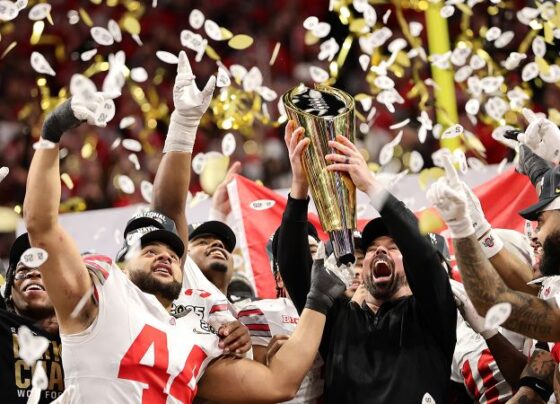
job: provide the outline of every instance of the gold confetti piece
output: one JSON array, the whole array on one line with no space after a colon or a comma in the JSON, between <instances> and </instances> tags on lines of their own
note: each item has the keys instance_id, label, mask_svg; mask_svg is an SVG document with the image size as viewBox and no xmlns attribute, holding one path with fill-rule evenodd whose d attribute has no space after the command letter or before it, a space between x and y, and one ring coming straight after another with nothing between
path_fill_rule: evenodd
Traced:
<instances>
[{"instance_id":1,"label":"gold confetti piece","mask_svg":"<svg viewBox=\"0 0 560 404\"><path fill-rule=\"evenodd\" d=\"M200 175L200 183L203 190L207 193L211 195L214 193L217 187L224 179L229 165L229 157L223 155L219 153L211 152L206 154L206 161L202 172Z\"/></svg>"},{"instance_id":2,"label":"gold confetti piece","mask_svg":"<svg viewBox=\"0 0 560 404\"><path fill-rule=\"evenodd\" d=\"M60 175L62 182L65 184L68 189L72 190L74 187L73 181L68 173L64 173Z\"/></svg>"},{"instance_id":3,"label":"gold confetti piece","mask_svg":"<svg viewBox=\"0 0 560 404\"><path fill-rule=\"evenodd\" d=\"M221 35L221 40L228 40L232 38L233 37L233 33L227 29L223 27L220 27Z\"/></svg>"},{"instance_id":4,"label":"gold confetti piece","mask_svg":"<svg viewBox=\"0 0 560 404\"><path fill-rule=\"evenodd\" d=\"M17 205L15 206L14 207L14 212L19 215L22 213L22 207L21 205Z\"/></svg>"},{"instance_id":5,"label":"gold confetti piece","mask_svg":"<svg viewBox=\"0 0 560 404\"><path fill-rule=\"evenodd\" d=\"M418 221L419 226L419 230L421 234L425 235L429 233L436 233L440 231L444 228L445 224L437 213L432 209L427 209L420 213Z\"/></svg>"},{"instance_id":6,"label":"gold confetti piece","mask_svg":"<svg viewBox=\"0 0 560 404\"><path fill-rule=\"evenodd\" d=\"M34 45L38 44L41 38L45 25L44 21L40 20L42 21L36 21L33 25L33 32L30 39L30 45Z\"/></svg>"},{"instance_id":7,"label":"gold confetti piece","mask_svg":"<svg viewBox=\"0 0 560 404\"><path fill-rule=\"evenodd\" d=\"M80 16L82 20L88 27L93 27L93 22L91 18L85 9L81 8L80 7L79 12Z\"/></svg>"},{"instance_id":8,"label":"gold confetti piece","mask_svg":"<svg viewBox=\"0 0 560 404\"><path fill-rule=\"evenodd\" d=\"M254 42L253 38L247 35L243 34L238 34L240 35L236 35L228 41L228 46L229 46L234 49L238 50L242 50L247 48L251 46Z\"/></svg>"},{"instance_id":9,"label":"gold confetti piece","mask_svg":"<svg viewBox=\"0 0 560 404\"><path fill-rule=\"evenodd\" d=\"M141 30L141 27L139 22L136 18L131 15L127 14L120 21L120 26L123 28L132 35L139 35Z\"/></svg>"},{"instance_id":10,"label":"gold confetti piece","mask_svg":"<svg viewBox=\"0 0 560 404\"><path fill-rule=\"evenodd\" d=\"M209 45L207 45L205 49L205 51L206 55L212 59L217 61L221 60L221 58L215 50Z\"/></svg>"},{"instance_id":11,"label":"gold confetti piece","mask_svg":"<svg viewBox=\"0 0 560 404\"><path fill-rule=\"evenodd\" d=\"M281 42L277 42L274 49L270 60L269 63L270 66L274 65L275 62L279 52L281 46Z\"/></svg>"},{"instance_id":12,"label":"gold confetti piece","mask_svg":"<svg viewBox=\"0 0 560 404\"><path fill-rule=\"evenodd\" d=\"M418 177L419 184L422 190L426 190L430 184L436 181L445 174L443 169L439 167L434 167L426 169L421 171Z\"/></svg>"},{"instance_id":13,"label":"gold confetti piece","mask_svg":"<svg viewBox=\"0 0 560 404\"><path fill-rule=\"evenodd\" d=\"M4 51L0 57L0 60L4 58L12 49L16 47L17 43L16 41L13 41Z\"/></svg>"}]
</instances>

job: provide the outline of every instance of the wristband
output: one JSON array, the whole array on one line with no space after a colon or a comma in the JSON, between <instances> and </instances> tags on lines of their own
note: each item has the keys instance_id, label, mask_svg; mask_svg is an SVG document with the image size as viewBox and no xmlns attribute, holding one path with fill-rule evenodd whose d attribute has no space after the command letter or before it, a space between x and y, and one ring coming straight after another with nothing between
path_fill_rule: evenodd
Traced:
<instances>
[{"instance_id":1,"label":"wristband","mask_svg":"<svg viewBox=\"0 0 560 404\"><path fill-rule=\"evenodd\" d=\"M545 402L549 402L548 401L553 392L553 389L544 381L534 377L526 376L520 379L517 385L518 389L524 386L528 387L537 393Z\"/></svg>"},{"instance_id":2,"label":"wristband","mask_svg":"<svg viewBox=\"0 0 560 404\"><path fill-rule=\"evenodd\" d=\"M489 259L495 256L499 251L503 249L504 245L502 240L497 235L496 236L491 228L478 239L479 243L480 244L485 255Z\"/></svg>"},{"instance_id":3,"label":"wristband","mask_svg":"<svg viewBox=\"0 0 560 404\"><path fill-rule=\"evenodd\" d=\"M41 136L42 138L54 143L59 143L62 135L65 131L74 127L80 123L80 120L76 118L71 107L71 99L68 99L47 116L43 125Z\"/></svg>"},{"instance_id":4,"label":"wristband","mask_svg":"<svg viewBox=\"0 0 560 404\"><path fill-rule=\"evenodd\" d=\"M171 152L171 151L192 153L196 137L197 129L199 124L199 120L195 120L184 117L174 111L171 116L168 132L163 149L163 153Z\"/></svg>"}]
</instances>

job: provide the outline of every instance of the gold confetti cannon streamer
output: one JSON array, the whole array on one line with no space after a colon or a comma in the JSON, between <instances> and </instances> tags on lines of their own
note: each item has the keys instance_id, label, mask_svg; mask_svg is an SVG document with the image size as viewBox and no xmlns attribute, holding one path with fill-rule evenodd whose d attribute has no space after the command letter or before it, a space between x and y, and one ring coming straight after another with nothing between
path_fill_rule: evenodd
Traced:
<instances>
[{"instance_id":1,"label":"gold confetti cannon streamer","mask_svg":"<svg viewBox=\"0 0 560 404\"><path fill-rule=\"evenodd\" d=\"M342 135L354 142L355 120L355 108L354 99L343 91L324 85L316 85L315 91L301 85L290 90L283 95L283 102L288 116L305 129L305 136L309 138L310 142L303 156L303 164L310 187L312 196L318 211L322 227L328 234L333 246L335 256L340 263L349 263L355 261L354 254L353 231L356 227L356 197L355 186L347 174L330 172L326 169L327 165L325 155L333 152L332 148L328 146L328 141L335 139L336 135Z\"/></svg>"},{"instance_id":2,"label":"gold confetti cannon streamer","mask_svg":"<svg viewBox=\"0 0 560 404\"><path fill-rule=\"evenodd\" d=\"M445 128L453 124L458 122L458 118L453 71L449 69L444 70L437 67L432 64L431 68L433 79L437 86L434 90L437 105L436 114L437 121ZM429 6L426 12L426 23L428 42L430 54L444 54L450 50L449 39L449 32L447 22L440 14L441 6L441 2L435 3L429 2ZM460 147L460 137L455 137L441 140L441 147L453 150Z\"/></svg>"}]
</instances>

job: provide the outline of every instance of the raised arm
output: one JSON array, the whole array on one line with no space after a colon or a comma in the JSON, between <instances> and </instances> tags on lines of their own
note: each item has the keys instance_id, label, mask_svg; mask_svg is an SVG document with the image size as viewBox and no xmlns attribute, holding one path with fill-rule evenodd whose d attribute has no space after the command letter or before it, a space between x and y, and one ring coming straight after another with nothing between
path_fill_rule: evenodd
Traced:
<instances>
[{"instance_id":1,"label":"raised arm","mask_svg":"<svg viewBox=\"0 0 560 404\"><path fill-rule=\"evenodd\" d=\"M292 185L278 234L278 243L277 260L280 273L287 291L297 310L301 313L305 304L310 285L310 271L312 264L312 259L309 247L308 235L308 184L302 163L302 156L309 142L307 138L302 139L304 128L296 128L296 121L290 120L286 126L284 139L289 151L290 162L292 169Z\"/></svg>"},{"instance_id":2,"label":"raised arm","mask_svg":"<svg viewBox=\"0 0 560 404\"><path fill-rule=\"evenodd\" d=\"M346 287L342 281L324 269L323 260L317 260L313 266L312 282L306 305L294 333L272 358L268 367L256 361L239 360L228 358L218 360L209 366L199 385L199 395L209 400L245 403L250 402L264 402L275 403L289 400L296 394L303 379L310 368L316 356L325 323L326 314L332 305L336 297L343 293Z\"/></svg>"},{"instance_id":3,"label":"raised arm","mask_svg":"<svg viewBox=\"0 0 560 404\"><path fill-rule=\"evenodd\" d=\"M91 299L77 318L72 318L71 314L80 300L93 285L74 241L59 223L58 216L61 193L61 185L59 167L59 141L65 131L78 125L81 121L74 115L93 120L90 110L95 110L95 101L87 104L68 100L56 108L45 120L40 142L43 146L36 151L33 157L28 176L24 206L24 219L32 246L44 249L48 254L48 258L41 268L41 275L47 291L54 306L61 331L65 333L79 332L86 328L96 316L97 308Z\"/></svg>"},{"instance_id":4,"label":"raised arm","mask_svg":"<svg viewBox=\"0 0 560 404\"><path fill-rule=\"evenodd\" d=\"M419 308L429 319L429 323L435 328L437 338L449 335L449 331L455 329L456 313L453 297L446 272L443 267L436 250L430 242L420 234L417 220L413 213L401 202L383 188L371 173L363 157L357 148L346 138L338 136L337 141L328 143L341 154L328 154L325 159L335 163L328 166L328 170L348 172L357 188L369 195L372 204L380 213L384 223L403 255L407 279ZM446 340L444 344L451 350L450 341Z\"/></svg>"},{"instance_id":5,"label":"raised arm","mask_svg":"<svg viewBox=\"0 0 560 404\"><path fill-rule=\"evenodd\" d=\"M428 191L428 199L438 210L448 225L453 241L455 249L455 254L464 285L470 299L479 314L485 316L488 310L497 303L511 303L512 311L504 327L532 338L547 341L557 341L560 337L560 311L556 303L542 300L534 296L511 290L504 282L485 255L475 235L471 219L468 214L466 195L451 188L444 178L440 178Z\"/></svg>"},{"instance_id":6,"label":"raised arm","mask_svg":"<svg viewBox=\"0 0 560 404\"><path fill-rule=\"evenodd\" d=\"M169 128L163 151L164 154L158 168L154 182L152 209L162 213L174 220L178 232L186 246L188 241L187 219L185 214L186 202L190 180L192 152L200 119L206 111L211 100L215 85L215 76L210 78L202 91L198 90L191 67L185 52L181 51L179 57L178 70L173 91L175 110L171 115Z\"/></svg>"}]
</instances>

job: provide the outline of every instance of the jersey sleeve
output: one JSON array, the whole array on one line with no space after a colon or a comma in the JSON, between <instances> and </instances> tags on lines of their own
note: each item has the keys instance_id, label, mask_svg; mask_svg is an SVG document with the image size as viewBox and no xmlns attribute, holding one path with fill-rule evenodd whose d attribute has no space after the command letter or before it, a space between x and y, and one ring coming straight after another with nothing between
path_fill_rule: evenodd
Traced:
<instances>
[{"instance_id":1,"label":"jersey sleeve","mask_svg":"<svg viewBox=\"0 0 560 404\"><path fill-rule=\"evenodd\" d=\"M93 296L96 302L100 301L99 300L99 288L103 286L109 277L113 268L113 263L112 259L106 256L102 255L97 255L89 254L83 256L82 259L93 281Z\"/></svg>"},{"instance_id":2,"label":"jersey sleeve","mask_svg":"<svg viewBox=\"0 0 560 404\"><path fill-rule=\"evenodd\" d=\"M238 312L238 320L246 326L249 330L251 340L253 345L268 346L269 342L271 341L272 335L268 321L266 317L259 307L253 304L250 304Z\"/></svg>"}]
</instances>

